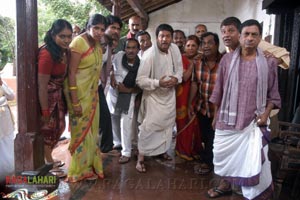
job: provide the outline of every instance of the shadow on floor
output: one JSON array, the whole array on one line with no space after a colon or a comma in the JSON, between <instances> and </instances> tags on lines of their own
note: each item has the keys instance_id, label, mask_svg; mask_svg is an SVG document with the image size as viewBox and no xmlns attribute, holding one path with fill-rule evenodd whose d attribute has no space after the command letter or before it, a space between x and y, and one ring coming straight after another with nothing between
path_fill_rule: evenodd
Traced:
<instances>
[{"instance_id":1,"label":"shadow on floor","mask_svg":"<svg viewBox=\"0 0 300 200\"><path fill-rule=\"evenodd\" d=\"M135 168L136 160L133 155L130 162L122 165L118 163L119 155L118 151L113 153L102 154L105 178L92 181L82 181L78 183L67 183L62 180L59 189L59 199L101 199L105 200L107 199L116 200L120 199L125 200L189 200L196 200L207 199L206 194L207 190L217 184L220 179L212 173L206 176L194 174L194 167L197 163L197 161L186 161L169 152L174 159L171 161L163 161L157 158L148 157L145 161L147 172L145 173L138 173ZM53 156L57 159L65 161L66 163L65 167L68 167L70 160L70 155L67 148L68 148L69 142L61 142L53 152ZM244 199L240 195L232 194L231 196L222 197L217 199L224 200L237 200Z\"/></svg>"}]
</instances>

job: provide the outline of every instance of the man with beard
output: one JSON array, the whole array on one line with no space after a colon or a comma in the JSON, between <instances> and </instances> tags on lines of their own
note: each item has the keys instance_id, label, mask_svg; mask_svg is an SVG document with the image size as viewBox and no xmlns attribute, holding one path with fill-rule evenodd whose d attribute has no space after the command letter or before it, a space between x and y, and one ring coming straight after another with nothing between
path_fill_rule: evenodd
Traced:
<instances>
[{"instance_id":1,"label":"man with beard","mask_svg":"<svg viewBox=\"0 0 300 200\"><path fill-rule=\"evenodd\" d=\"M120 33L122 26L122 22L120 18L109 14L106 18L109 27L106 28L104 37L101 40L101 46L103 50L103 63L100 76L101 83L98 87L99 100L100 108L100 122L99 133L101 136L100 148L102 153L107 153L113 149L113 139L112 124L110 118L111 118L105 96L107 89L107 84L109 81L109 76L112 71L112 61L111 63L112 58L113 38L120 38Z\"/></svg>"},{"instance_id":2,"label":"man with beard","mask_svg":"<svg viewBox=\"0 0 300 200\"><path fill-rule=\"evenodd\" d=\"M180 52L177 46L172 43L173 29L169 24L160 24L156 30L156 43L145 52L142 58L137 77L137 84L143 91L141 106L140 107L138 120L141 124L139 128L138 149L139 153L136 168L138 172L147 172L144 163L144 156L152 156L161 155L161 158L165 160L169 160L173 159L166 153L170 147L172 139L172 131L175 124L176 110L176 103L175 88L177 84L181 82L182 78L182 61Z\"/></svg>"},{"instance_id":3,"label":"man with beard","mask_svg":"<svg viewBox=\"0 0 300 200\"><path fill-rule=\"evenodd\" d=\"M213 150L214 130L212 126L215 111L214 106L209 100L211 94L214 88L217 77L218 64L219 64L221 58L221 54L218 50L219 46L219 39L217 33L207 32L201 35L201 46L203 50L202 60L196 64L195 69L194 79L191 86L188 106L189 108L188 112L191 119L194 114L198 115L199 122L201 129L202 137L202 141L204 144L203 150L201 153L200 158L202 161L201 165L195 167L195 172L202 175L210 173L213 168ZM192 107L192 102L197 93L197 98L196 103L196 108Z\"/></svg>"},{"instance_id":4,"label":"man with beard","mask_svg":"<svg viewBox=\"0 0 300 200\"><path fill-rule=\"evenodd\" d=\"M114 74L116 82L116 86L114 88L110 85L107 96L107 101L111 116L114 138L117 137L121 142L122 147L121 156L118 163L122 164L126 163L130 161L131 153L131 144L132 140L133 126L134 104L136 95L139 90L136 86L136 78L138 69L140 64L140 60L137 55L139 50L139 44L137 40L133 38L127 40L125 48L125 52L121 51L115 55L113 60Z\"/></svg>"}]
</instances>

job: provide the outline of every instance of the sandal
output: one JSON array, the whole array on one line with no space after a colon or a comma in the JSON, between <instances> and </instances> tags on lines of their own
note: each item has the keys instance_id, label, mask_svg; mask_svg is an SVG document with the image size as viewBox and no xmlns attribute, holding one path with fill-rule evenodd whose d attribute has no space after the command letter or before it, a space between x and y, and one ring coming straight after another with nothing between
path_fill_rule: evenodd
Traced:
<instances>
[{"instance_id":1,"label":"sandal","mask_svg":"<svg viewBox=\"0 0 300 200\"><path fill-rule=\"evenodd\" d=\"M130 161L130 157L122 156L119 158L119 163L122 164L128 163Z\"/></svg>"},{"instance_id":2,"label":"sandal","mask_svg":"<svg viewBox=\"0 0 300 200\"><path fill-rule=\"evenodd\" d=\"M63 170L61 170L57 169L59 170L50 170L50 174L51 173L56 176L60 178L63 178L67 176L67 173Z\"/></svg>"},{"instance_id":3,"label":"sandal","mask_svg":"<svg viewBox=\"0 0 300 200\"><path fill-rule=\"evenodd\" d=\"M85 179L89 181L93 181L99 178L98 177L96 174L93 175Z\"/></svg>"},{"instance_id":4,"label":"sandal","mask_svg":"<svg viewBox=\"0 0 300 200\"><path fill-rule=\"evenodd\" d=\"M166 153L162 153L164 154L161 154L157 157L159 158L166 161L171 161L172 159L173 158Z\"/></svg>"},{"instance_id":5,"label":"sandal","mask_svg":"<svg viewBox=\"0 0 300 200\"><path fill-rule=\"evenodd\" d=\"M65 165L65 162L61 161L56 161L54 162L53 163L53 167L51 168L57 168L61 167Z\"/></svg>"},{"instance_id":6,"label":"sandal","mask_svg":"<svg viewBox=\"0 0 300 200\"><path fill-rule=\"evenodd\" d=\"M201 175L205 175L209 174L212 170L212 166L211 168L208 164L205 163L201 163L203 164L197 165L194 167L194 172L197 174Z\"/></svg>"},{"instance_id":7,"label":"sandal","mask_svg":"<svg viewBox=\"0 0 300 200\"><path fill-rule=\"evenodd\" d=\"M207 192L207 197L210 198L218 198L223 196L230 195L232 194L232 190L231 189L227 190L220 189L217 187L215 187L211 189ZM213 194L213 196L208 192L211 191L215 193L215 197Z\"/></svg>"},{"instance_id":8,"label":"sandal","mask_svg":"<svg viewBox=\"0 0 300 200\"><path fill-rule=\"evenodd\" d=\"M145 166L144 161L138 161L136 166L136 170L141 173L146 173L146 169Z\"/></svg>"}]
</instances>

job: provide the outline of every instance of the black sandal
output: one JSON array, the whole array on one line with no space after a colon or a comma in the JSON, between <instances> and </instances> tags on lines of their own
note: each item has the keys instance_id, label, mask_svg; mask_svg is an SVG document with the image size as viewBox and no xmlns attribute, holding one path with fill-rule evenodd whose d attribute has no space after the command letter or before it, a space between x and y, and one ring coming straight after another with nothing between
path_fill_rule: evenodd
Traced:
<instances>
[{"instance_id":1,"label":"black sandal","mask_svg":"<svg viewBox=\"0 0 300 200\"><path fill-rule=\"evenodd\" d=\"M66 164L62 161L57 161L53 162L53 169L56 168L58 168L63 166Z\"/></svg>"},{"instance_id":2,"label":"black sandal","mask_svg":"<svg viewBox=\"0 0 300 200\"><path fill-rule=\"evenodd\" d=\"M125 156L121 156L119 159L119 163L122 164L128 163L130 161L130 157Z\"/></svg>"},{"instance_id":3,"label":"black sandal","mask_svg":"<svg viewBox=\"0 0 300 200\"><path fill-rule=\"evenodd\" d=\"M194 171L195 173L201 175L205 175L209 174L212 170L212 167L207 164L203 163L198 166L195 166Z\"/></svg>"},{"instance_id":4,"label":"black sandal","mask_svg":"<svg viewBox=\"0 0 300 200\"><path fill-rule=\"evenodd\" d=\"M166 161L170 161L173 160L171 156L170 156L166 153L162 153L164 154L161 154L157 157L159 158Z\"/></svg>"},{"instance_id":5,"label":"black sandal","mask_svg":"<svg viewBox=\"0 0 300 200\"><path fill-rule=\"evenodd\" d=\"M210 198L218 198L224 196L230 195L232 194L232 190L231 189L227 190L218 189L218 187L216 187L212 188L213 192L216 193L216 196L211 196L207 191L207 197Z\"/></svg>"}]
</instances>

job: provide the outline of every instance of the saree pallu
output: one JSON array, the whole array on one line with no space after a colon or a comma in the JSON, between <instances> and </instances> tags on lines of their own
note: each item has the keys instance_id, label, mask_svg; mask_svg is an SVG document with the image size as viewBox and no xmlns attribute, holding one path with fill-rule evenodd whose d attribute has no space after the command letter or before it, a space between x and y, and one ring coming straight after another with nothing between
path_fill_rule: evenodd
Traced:
<instances>
[{"instance_id":1,"label":"saree pallu","mask_svg":"<svg viewBox=\"0 0 300 200\"><path fill-rule=\"evenodd\" d=\"M68 173L68 182L76 182L96 175L100 178L104 178L103 173L102 161L99 146L98 147L99 139L99 107L98 84L100 73L102 55L100 47L98 45L93 48L91 47L87 49L85 53L82 54L81 60L76 74L77 94L79 100L82 108L82 117L76 117L73 113L72 103L70 99L69 91L68 78L65 82L65 90L68 107L69 113L69 119L71 131L71 139L69 149L72 157ZM79 37L77 40L84 39ZM85 49L84 45L81 49Z\"/></svg>"},{"instance_id":2,"label":"saree pallu","mask_svg":"<svg viewBox=\"0 0 300 200\"><path fill-rule=\"evenodd\" d=\"M44 136L44 143L52 148L58 143L60 137L64 131L65 129L65 125L66 105L64 96L63 91L63 85L64 77L55 77L51 76L47 89L48 91L48 105L50 113L50 120L47 122L41 122L41 132Z\"/></svg>"},{"instance_id":3,"label":"saree pallu","mask_svg":"<svg viewBox=\"0 0 300 200\"><path fill-rule=\"evenodd\" d=\"M197 118L193 118L191 123L188 116L188 101L191 84L191 78L189 80L178 85L176 91L176 120L177 132L176 145L175 149L177 155L184 159L188 160L199 159L199 156L202 149L202 145L200 131L199 123ZM188 69L190 63L184 55L182 58L183 62L183 66L184 70Z\"/></svg>"},{"instance_id":4,"label":"saree pallu","mask_svg":"<svg viewBox=\"0 0 300 200\"><path fill-rule=\"evenodd\" d=\"M257 200L264 199L270 199L272 195L273 191L272 179L270 162L268 158L268 145L267 145L269 134L269 130L261 128L256 126L257 123L251 122L251 124L243 130L239 131L223 130L216 130L215 135L213 153L214 151L214 169L216 174L220 175L224 179L234 184L241 186L244 198L247 199L253 199Z\"/></svg>"}]
</instances>

